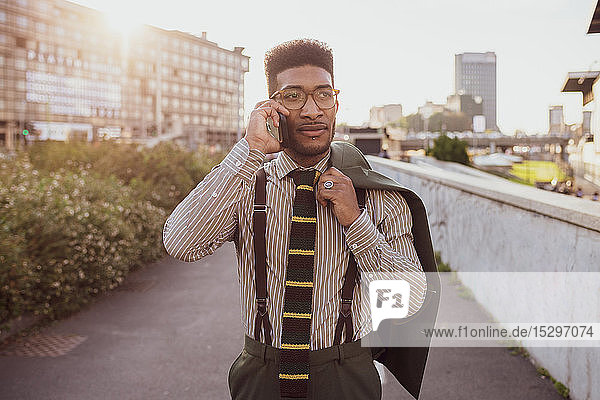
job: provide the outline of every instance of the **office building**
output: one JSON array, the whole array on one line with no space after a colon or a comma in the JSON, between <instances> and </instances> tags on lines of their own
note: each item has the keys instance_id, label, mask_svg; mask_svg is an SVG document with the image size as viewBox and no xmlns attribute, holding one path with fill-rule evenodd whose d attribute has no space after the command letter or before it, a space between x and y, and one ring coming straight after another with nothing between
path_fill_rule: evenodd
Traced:
<instances>
[{"instance_id":1,"label":"office building","mask_svg":"<svg viewBox=\"0 0 600 400\"><path fill-rule=\"evenodd\" d=\"M457 113L462 113L466 115L470 120L473 120L473 117L479 115L483 115L483 100L480 96L462 95L455 94L447 97L447 101L446 108L450 111Z\"/></svg>"},{"instance_id":2,"label":"office building","mask_svg":"<svg viewBox=\"0 0 600 400\"><path fill-rule=\"evenodd\" d=\"M425 120L429 119L432 115L439 113L443 113L446 109L446 105L444 104L436 104L430 101L425 101L427 102L423 105L418 107L418 109L417 113L421 115Z\"/></svg>"},{"instance_id":3,"label":"office building","mask_svg":"<svg viewBox=\"0 0 600 400\"><path fill-rule=\"evenodd\" d=\"M487 52L483 53L464 53L455 55L455 94L477 96L481 97L483 101L483 114L485 118L485 125L487 130L498 130L497 124L496 79L496 56L494 52Z\"/></svg>"},{"instance_id":4,"label":"office building","mask_svg":"<svg viewBox=\"0 0 600 400\"><path fill-rule=\"evenodd\" d=\"M582 94L582 104L584 108L582 131L582 136L577 144L577 150L569 155L569 163L574 168L576 176L582 176L600 187L600 98L597 97L600 92L600 71L585 71L583 72L569 72L563 85L562 92L568 93L571 92ZM589 129L590 133L583 135Z\"/></svg>"},{"instance_id":5,"label":"office building","mask_svg":"<svg viewBox=\"0 0 600 400\"><path fill-rule=\"evenodd\" d=\"M549 131L548 131L550 135L562 135L565 131L565 126L563 106L558 104L557 106L553 106L549 107Z\"/></svg>"},{"instance_id":6,"label":"office building","mask_svg":"<svg viewBox=\"0 0 600 400\"><path fill-rule=\"evenodd\" d=\"M402 117L402 104L387 104L382 106L375 106L370 109L370 116L369 127L374 128L378 128L387 126L391 123L399 121Z\"/></svg>"},{"instance_id":7,"label":"office building","mask_svg":"<svg viewBox=\"0 0 600 400\"><path fill-rule=\"evenodd\" d=\"M591 136L591 131L592 111L586 110L583 111L582 130L582 135L588 137L586 136Z\"/></svg>"},{"instance_id":8,"label":"office building","mask_svg":"<svg viewBox=\"0 0 600 400\"><path fill-rule=\"evenodd\" d=\"M39 139L71 140L75 138L91 141L104 137L147 138L164 134L182 139L192 149L201 144L210 145L222 150L231 147L241 135L244 115L243 86L244 73L248 71L248 57L242 54L242 47L227 50L208 40L204 32L201 36L144 25L125 35L111 29L102 13L64 0L5 0L0 3L0 145L12 146L20 133L27 127L38 134Z\"/></svg>"}]
</instances>

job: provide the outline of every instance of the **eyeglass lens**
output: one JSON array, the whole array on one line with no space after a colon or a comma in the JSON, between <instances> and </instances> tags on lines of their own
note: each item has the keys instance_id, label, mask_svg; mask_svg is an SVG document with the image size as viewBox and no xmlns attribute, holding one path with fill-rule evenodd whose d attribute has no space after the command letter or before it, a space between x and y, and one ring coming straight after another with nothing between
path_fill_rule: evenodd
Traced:
<instances>
[{"instance_id":1,"label":"eyeglass lens","mask_svg":"<svg viewBox=\"0 0 600 400\"><path fill-rule=\"evenodd\" d=\"M289 109L299 109L303 107L307 100L308 94L301 89L293 88L281 90L283 105ZM315 102L319 107L324 109L331 108L335 105L335 94L332 88L320 88L311 93Z\"/></svg>"}]
</instances>

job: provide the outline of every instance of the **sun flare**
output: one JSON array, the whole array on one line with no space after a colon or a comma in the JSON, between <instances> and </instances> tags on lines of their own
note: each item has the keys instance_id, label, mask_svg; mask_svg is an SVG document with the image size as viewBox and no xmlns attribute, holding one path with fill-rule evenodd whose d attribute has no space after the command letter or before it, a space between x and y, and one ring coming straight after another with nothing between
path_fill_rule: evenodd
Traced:
<instances>
[{"instance_id":1,"label":"sun flare","mask_svg":"<svg viewBox=\"0 0 600 400\"><path fill-rule=\"evenodd\" d=\"M104 12L106 23L110 30L118 33L125 38L130 36L144 24L143 16L139 12L139 7L136 7L130 4L121 5L105 9Z\"/></svg>"}]
</instances>

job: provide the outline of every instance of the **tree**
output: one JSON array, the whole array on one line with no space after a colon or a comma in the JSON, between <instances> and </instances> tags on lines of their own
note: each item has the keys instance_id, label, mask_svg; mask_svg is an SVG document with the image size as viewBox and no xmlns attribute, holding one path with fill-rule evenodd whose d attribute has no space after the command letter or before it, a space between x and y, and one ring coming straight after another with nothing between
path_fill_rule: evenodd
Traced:
<instances>
[{"instance_id":1,"label":"tree","mask_svg":"<svg viewBox=\"0 0 600 400\"><path fill-rule=\"evenodd\" d=\"M458 162L462 164L469 165L470 163L466 149L467 149L467 142L456 138L449 138L447 135L443 134L434 140L434 144L433 148L427 148L427 154L432 156L439 160Z\"/></svg>"}]
</instances>

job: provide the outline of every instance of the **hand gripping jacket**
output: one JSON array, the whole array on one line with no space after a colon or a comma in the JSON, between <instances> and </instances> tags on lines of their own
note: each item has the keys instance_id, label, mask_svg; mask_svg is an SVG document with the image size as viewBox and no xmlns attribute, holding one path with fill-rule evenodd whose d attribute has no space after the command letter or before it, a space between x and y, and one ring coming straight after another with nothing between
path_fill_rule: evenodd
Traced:
<instances>
[{"instance_id":1,"label":"hand gripping jacket","mask_svg":"<svg viewBox=\"0 0 600 400\"><path fill-rule=\"evenodd\" d=\"M427 278L427 291L424 303L416 313L407 318L399 320L383 320L377 330L368 334L369 343L383 343L390 338L401 336L419 338L418 346L404 347L371 347L374 359L385 365L398 381L415 399L419 399L431 339L423 336L421 330L434 327L439 305L440 281L435 260L427 216L423 202L417 194L388 177L373 170L367 160L359 149L347 142L331 142L331 150L330 165L335 167L351 179L355 188L360 209L365 207L365 189L378 189L399 191L406 201L411 211L413 224L412 231L416 251ZM266 344L272 344L271 333L272 329L267 312L265 229L266 223L266 177L263 167L257 173L254 204L253 223L254 234L256 299L258 310L255 322L254 338L260 341L260 331L262 326ZM342 329L346 328L345 342L351 341L353 336L351 310L354 286L358 279L356 261L351 254L343 287L340 313L335 331L334 345L340 344Z\"/></svg>"}]
</instances>

